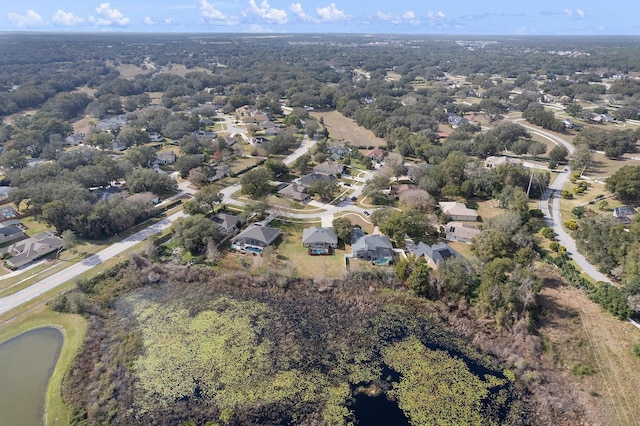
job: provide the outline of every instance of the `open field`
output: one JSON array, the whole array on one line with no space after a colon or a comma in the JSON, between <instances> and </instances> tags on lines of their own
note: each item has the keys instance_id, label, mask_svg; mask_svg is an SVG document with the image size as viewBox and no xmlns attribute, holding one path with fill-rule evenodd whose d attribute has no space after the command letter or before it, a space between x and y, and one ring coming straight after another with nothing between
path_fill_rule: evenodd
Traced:
<instances>
[{"instance_id":1,"label":"open field","mask_svg":"<svg viewBox=\"0 0 640 426\"><path fill-rule=\"evenodd\" d=\"M588 417L593 425L635 425L640 423L640 406L638 402L637 389L640 378L639 360L632 355L632 347L640 338L640 331L630 323L621 321L602 311L600 307L588 299L584 292L546 280L546 284L541 293L540 299L544 315L541 321L540 334L543 339L545 350L550 362L564 370L565 374L574 382L588 412Z\"/></svg>"},{"instance_id":2,"label":"open field","mask_svg":"<svg viewBox=\"0 0 640 426\"><path fill-rule=\"evenodd\" d=\"M132 64L121 64L115 68L119 71L121 77L125 79L132 79L138 75L158 71L153 64L148 64L147 70ZM175 75L183 76L190 72L210 72L209 70L202 68L187 69L183 64L170 64L161 68L162 72Z\"/></svg>"},{"instance_id":3,"label":"open field","mask_svg":"<svg viewBox=\"0 0 640 426\"><path fill-rule=\"evenodd\" d=\"M346 117L336 110L329 112L312 112L311 116L318 120L322 118L329 132L330 138L337 141L348 142L353 146L360 147L386 147L386 140L376 137L371 131L360 126L352 119Z\"/></svg>"}]
</instances>

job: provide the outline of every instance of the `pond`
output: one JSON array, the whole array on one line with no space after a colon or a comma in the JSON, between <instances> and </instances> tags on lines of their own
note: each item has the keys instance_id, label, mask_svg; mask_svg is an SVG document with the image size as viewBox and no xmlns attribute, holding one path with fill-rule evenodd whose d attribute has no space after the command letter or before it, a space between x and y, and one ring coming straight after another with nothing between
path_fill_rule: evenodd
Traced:
<instances>
[{"instance_id":1,"label":"pond","mask_svg":"<svg viewBox=\"0 0 640 426\"><path fill-rule=\"evenodd\" d=\"M63 344L63 337L61 332L55 328L47 327L29 331L0 344L0 425L42 425L45 399L49 380Z\"/></svg>"}]
</instances>

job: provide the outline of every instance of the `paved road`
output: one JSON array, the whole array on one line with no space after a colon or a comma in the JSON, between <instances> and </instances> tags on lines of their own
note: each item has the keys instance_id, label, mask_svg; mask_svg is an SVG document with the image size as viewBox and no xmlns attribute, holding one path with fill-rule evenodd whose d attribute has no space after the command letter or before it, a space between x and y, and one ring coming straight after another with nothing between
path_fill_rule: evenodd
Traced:
<instances>
[{"instance_id":1,"label":"paved road","mask_svg":"<svg viewBox=\"0 0 640 426\"><path fill-rule=\"evenodd\" d=\"M612 284L611 280L607 276L602 273L581 254L577 251L575 241L571 236L567 234L562 226L562 217L560 209L560 195L563 187L569 179L570 171L560 173L556 179L550 186L545 195L540 202L540 206L548 223L553 229L560 244L565 247L571 257L582 270L582 272L589 276L596 281L603 281Z\"/></svg>"},{"instance_id":2,"label":"paved road","mask_svg":"<svg viewBox=\"0 0 640 426\"><path fill-rule=\"evenodd\" d=\"M169 227L176 219L186 215L182 212L178 212L169 217L130 236L79 262L16 293L0 299L0 315L13 309L50 290L64 283L77 277L81 274L121 253L153 235L158 233Z\"/></svg>"}]
</instances>

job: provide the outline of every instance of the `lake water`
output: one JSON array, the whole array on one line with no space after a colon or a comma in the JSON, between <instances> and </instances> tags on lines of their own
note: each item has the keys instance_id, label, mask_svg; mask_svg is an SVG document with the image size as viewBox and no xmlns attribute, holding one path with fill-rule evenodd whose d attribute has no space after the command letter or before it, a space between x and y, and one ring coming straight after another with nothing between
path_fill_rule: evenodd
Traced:
<instances>
[{"instance_id":1,"label":"lake water","mask_svg":"<svg viewBox=\"0 0 640 426\"><path fill-rule=\"evenodd\" d=\"M45 399L48 383L62 346L63 340L62 332L54 328L48 327L29 331L0 344L0 425L38 426L43 424L43 416Z\"/></svg>"}]
</instances>

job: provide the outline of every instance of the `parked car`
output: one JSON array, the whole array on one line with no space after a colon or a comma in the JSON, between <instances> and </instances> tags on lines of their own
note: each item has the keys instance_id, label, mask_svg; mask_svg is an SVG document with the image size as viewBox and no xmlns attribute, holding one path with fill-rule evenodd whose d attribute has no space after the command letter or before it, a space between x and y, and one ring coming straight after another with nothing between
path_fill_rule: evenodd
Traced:
<instances>
[{"instance_id":1,"label":"parked car","mask_svg":"<svg viewBox=\"0 0 640 426\"><path fill-rule=\"evenodd\" d=\"M370 216L370 212L368 211L367 211L362 212L366 215L364 216Z\"/></svg>"}]
</instances>

